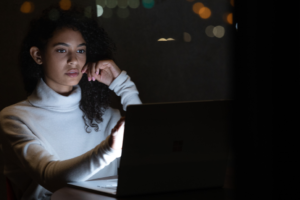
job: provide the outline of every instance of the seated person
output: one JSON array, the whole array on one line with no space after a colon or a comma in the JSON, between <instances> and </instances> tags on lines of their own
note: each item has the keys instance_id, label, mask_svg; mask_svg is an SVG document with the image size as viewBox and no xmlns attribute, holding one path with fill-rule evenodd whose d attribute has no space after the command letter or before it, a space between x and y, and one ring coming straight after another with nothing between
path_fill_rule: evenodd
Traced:
<instances>
[{"instance_id":1,"label":"seated person","mask_svg":"<svg viewBox=\"0 0 300 200\"><path fill-rule=\"evenodd\" d=\"M49 17L50 8L43 12L42 16L31 23L29 31L23 42L20 57L20 67L26 91L29 95L27 99L3 109L0 114L1 142L4 159L4 174L11 183L17 199L50 199L53 192L65 186L67 182L80 181L85 181L90 179L117 175L117 170L122 147L124 128L124 118L121 118L120 111L109 106L109 95L111 90L121 97L121 101L124 111L129 104L141 104L135 84L130 79L126 72L120 70L113 60L113 54L114 46L112 41L94 19L85 17L81 12L75 10L63 11L57 8L59 17L56 21Z\"/></svg>"}]
</instances>

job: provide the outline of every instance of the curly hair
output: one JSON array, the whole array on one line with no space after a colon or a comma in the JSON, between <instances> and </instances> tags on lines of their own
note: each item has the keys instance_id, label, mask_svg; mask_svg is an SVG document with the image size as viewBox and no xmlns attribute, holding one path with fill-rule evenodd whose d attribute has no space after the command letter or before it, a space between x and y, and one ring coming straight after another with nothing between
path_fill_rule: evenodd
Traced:
<instances>
[{"instance_id":1,"label":"curly hair","mask_svg":"<svg viewBox=\"0 0 300 200\"><path fill-rule=\"evenodd\" d=\"M93 18L85 17L82 9L78 7L65 11L56 6L52 6L43 11L40 17L31 21L28 32L22 43L19 59L19 65L25 89L28 95L32 94L37 85L38 82L44 75L43 69L34 61L30 54L30 48L34 46L38 47L41 51L45 50L48 41L53 35L53 31L63 28L71 28L81 33L86 43L87 48L86 53L87 56L86 63L90 62L94 62L105 59L109 59L114 60L113 53L116 49L116 47L103 28L98 25L97 21ZM111 92L108 87L108 86L97 81L88 81L86 73L83 76L79 83L82 93L80 104L79 108L83 111L84 115L82 116L85 123L85 129L87 133L91 132L90 127L94 128L95 131L99 131L99 126L97 125L103 121L102 117L110 102L110 96Z\"/></svg>"}]
</instances>

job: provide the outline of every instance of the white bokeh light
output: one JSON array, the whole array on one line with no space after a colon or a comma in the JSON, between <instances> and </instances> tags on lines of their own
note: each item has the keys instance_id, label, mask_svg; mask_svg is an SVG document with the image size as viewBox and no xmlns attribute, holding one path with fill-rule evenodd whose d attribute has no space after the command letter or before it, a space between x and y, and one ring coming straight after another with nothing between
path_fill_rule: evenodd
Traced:
<instances>
[{"instance_id":1,"label":"white bokeh light","mask_svg":"<svg viewBox=\"0 0 300 200\"><path fill-rule=\"evenodd\" d=\"M95 6L97 7L97 17L98 17L102 16L103 12L103 7L100 5Z\"/></svg>"},{"instance_id":2,"label":"white bokeh light","mask_svg":"<svg viewBox=\"0 0 300 200\"><path fill-rule=\"evenodd\" d=\"M225 32L225 30L223 26L217 26L213 28L213 32L214 36L218 38L222 38L224 36Z\"/></svg>"},{"instance_id":3,"label":"white bokeh light","mask_svg":"<svg viewBox=\"0 0 300 200\"><path fill-rule=\"evenodd\" d=\"M213 31L214 27L215 26L210 25L206 27L205 32L208 37L214 37Z\"/></svg>"}]
</instances>

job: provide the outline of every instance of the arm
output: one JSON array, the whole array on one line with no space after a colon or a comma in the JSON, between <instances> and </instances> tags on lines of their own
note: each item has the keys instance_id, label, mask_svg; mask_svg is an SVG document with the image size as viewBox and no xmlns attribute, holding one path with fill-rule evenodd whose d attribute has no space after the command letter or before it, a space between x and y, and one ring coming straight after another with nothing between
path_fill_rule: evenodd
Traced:
<instances>
[{"instance_id":1,"label":"arm","mask_svg":"<svg viewBox=\"0 0 300 200\"><path fill-rule=\"evenodd\" d=\"M126 107L131 104L140 104L142 103L138 95L139 93L135 85L130 79L130 78L125 71L122 71L116 79L109 85L109 89L113 90L116 94L117 96L121 96L121 102L123 106L123 108L126 112Z\"/></svg>"},{"instance_id":2,"label":"arm","mask_svg":"<svg viewBox=\"0 0 300 200\"><path fill-rule=\"evenodd\" d=\"M121 150L115 150L110 147L108 142L109 138L108 137L93 149L77 157L67 160L60 161L55 155L51 154L45 145L28 127L19 116L16 116L4 111L5 112L1 112L0 120L1 124L1 130L3 133L3 142L6 152L5 156L14 161L15 164L25 172L35 181L47 189L52 192L64 186L67 182L74 181L83 181L88 179L93 175L106 166L121 154Z\"/></svg>"}]
</instances>

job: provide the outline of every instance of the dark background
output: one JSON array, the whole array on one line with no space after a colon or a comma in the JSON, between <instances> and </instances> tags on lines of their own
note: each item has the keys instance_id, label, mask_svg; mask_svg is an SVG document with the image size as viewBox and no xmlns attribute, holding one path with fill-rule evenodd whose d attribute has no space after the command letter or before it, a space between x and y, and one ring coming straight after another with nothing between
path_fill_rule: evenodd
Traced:
<instances>
[{"instance_id":1,"label":"dark background","mask_svg":"<svg viewBox=\"0 0 300 200\"><path fill-rule=\"evenodd\" d=\"M271 162L272 158L272 102L271 95L272 81L270 71L271 66L267 61L272 60L271 54L267 51L271 49L270 40L264 35L258 37L257 28L257 23L262 23L257 18L258 10L256 1L235 2L235 7L231 6L229 0L200 1L212 10L212 17L204 21L192 12L192 4L199 1L189 2L185 0L157 0L155 6L150 9L144 9L141 4L138 9L130 9L129 18L121 19L116 15L117 9L113 9L113 16L109 19L99 18L99 22L117 44L116 61L117 65L128 73L136 84L143 103L225 99L234 99L236 103L234 111L234 145L235 165L237 169L237 180L238 194L237 199L280 199L289 194L286 192L278 193L273 192L272 166ZM9 1L1 1L0 12L1 31L0 36L0 52L1 58L0 89L1 93L0 110L9 105L26 99L19 71L17 69L17 56L21 42L26 32L29 21L40 14L41 11L59 0L32 1L36 7L33 12L29 14L20 13L20 7L24 1L18 0ZM205 35L204 28L208 25L224 25L226 33L223 38L210 38ZM238 31L235 30L234 25L229 25L222 19L222 12L235 12L234 24L238 22ZM95 2L91 0L85 1L72 0L72 4L80 3L95 9ZM192 37L192 42L183 42L183 32L188 32ZM176 41L164 42L156 42L161 37L166 38L172 37ZM121 108L117 97L114 97L113 106ZM3 181L0 185L1 196L5 198ZM263 43L257 42L263 38ZM235 33L235 40L231 40ZM91 13L95 16L95 10Z\"/></svg>"}]
</instances>

